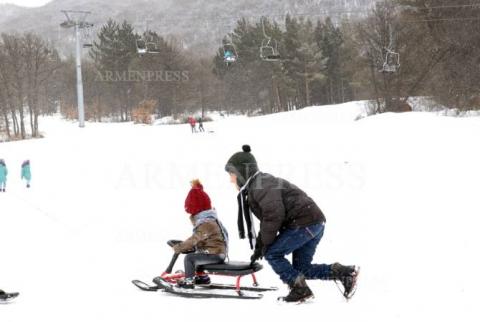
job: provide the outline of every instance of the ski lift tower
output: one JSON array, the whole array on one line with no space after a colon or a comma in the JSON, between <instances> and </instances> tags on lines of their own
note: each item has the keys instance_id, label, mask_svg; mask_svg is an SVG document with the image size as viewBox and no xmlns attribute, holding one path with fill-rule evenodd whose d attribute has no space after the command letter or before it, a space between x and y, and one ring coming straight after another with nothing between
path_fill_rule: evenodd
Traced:
<instances>
[{"instance_id":1,"label":"ski lift tower","mask_svg":"<svg viewBox=\"0 0 480 322\"><path fill-rule=\"evenodd\" d=\"M91 13L88 11L83 11L61 10L65 15L67 19L59 25L64 28L74 28L76 44L76 64L77 86L77 95L78 113L79 127L83 128L85 126L84 122L85 120L84 105L83 86L81 66L81 52L80 33L81 29L89 28L93 26L93 24L86 22L86 17Z\"/></svg>"}]
</instances>

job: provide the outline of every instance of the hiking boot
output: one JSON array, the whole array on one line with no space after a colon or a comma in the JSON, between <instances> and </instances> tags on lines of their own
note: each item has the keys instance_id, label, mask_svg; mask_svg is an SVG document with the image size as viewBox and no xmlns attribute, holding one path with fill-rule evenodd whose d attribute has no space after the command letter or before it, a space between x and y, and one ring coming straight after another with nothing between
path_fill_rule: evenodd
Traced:
<instances>
[{"instance_id":1,"label":"hiking boot","mask_svg":"<svg viewBox=\"0 0 480 322\"><path fill-rule=\"evenodd\" d=\"M176 286L180 288L187 289L193 289L195 288L194 284L194 278L185 278L183 279L179 279Z\"/></svg>"},{"instance_id":2,"label":"hiking boot","mask_svg":"<svg viewBox=\"0 0 480 322\"><path fill-rule=\"evenodd\" d=\"M338 263L331 264L331 278L336 281L340 281L342 283L344 290L343 294L346 299L350 299L355 293L356 285L358 274L358 268L355 266L345 266Z\"/></svg>"},{"instance_id":3,"label":"hiking boot","mask_svg":"<svg viewBox=\"0 0 480 322\"><path fill-rule=\"evenodd\" d=\"M194 281L195 284L198 285L207 285L211 283L210 277L207 275L201 275L199 276L195 276Z\"/></svg>"},{"instance_id":4,"label":"hiking boot","mask_svg":"<svg viewBox=\"0 0 480 322\"><path fill-rule=\"evenodd\" d=\"M306 283L305 279L303 275L299 275L294 281L289 284L290 291L288 295L284 297L279 298L279 300L281 300L285 302L302 302L314 296L312 292Z\"/></svg>"}]
</instances>

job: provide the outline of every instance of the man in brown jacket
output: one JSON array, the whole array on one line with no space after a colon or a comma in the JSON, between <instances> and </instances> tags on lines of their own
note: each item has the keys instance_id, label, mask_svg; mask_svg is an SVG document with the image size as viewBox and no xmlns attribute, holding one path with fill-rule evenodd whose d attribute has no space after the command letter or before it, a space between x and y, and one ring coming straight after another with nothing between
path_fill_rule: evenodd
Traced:
<instances>
[{"instance_id":1,"label":"man in brown jacket","mask_svg":"<svg viewBox=\"0 0 480 322\"><path fill-rule=\"evenodd\" d=\"M177 283L178 286L184 288L194 288L194 284L204 284L209 283L209 276L195 277L196 269L199 265L221 263L225 260L228 250L228 232L218 218L215 210L212 208L209 196L204 192L203 187L198 179L191 182L192 187L185 201L185 211L190 214L190 219L194 227L192 236L180 243L173 246L175 253L187 253L184 260L185 274L185 278Z\"/></svg>"},{"instance_id":2,"label":"man in brown jacket","mask_svg":"<svg viewBox=\"0 0 480 322\"><path fill-rule=\"evenodd\" d=\"M346 266L336 263L331 265L325 264L311 264L317 247L323 235L326 221L324 214L312 199L298 187L284 179L260 172L255 158L251 153L250 146L244 145L241 152L236 153L228 160L225 169L230 175L232 181L240 192L237 198L239 205L239 215L238 219L240 238L245 238L245 232L243 222L245 218L251 248L255 250L250 260L254 262L264 256L272 268L279 276L283 282L289 285L290 293L281 299L287 302L295 302L304 301L314 295L306 283L306 279L340 280L344 287L344 297L349 298L353 295L358 271L355 266ZM257 238L254 228L251 212L260 220L260 232ZM284 256L292 254L292 263L288 261Z\"/></svg>"}]
</instances>

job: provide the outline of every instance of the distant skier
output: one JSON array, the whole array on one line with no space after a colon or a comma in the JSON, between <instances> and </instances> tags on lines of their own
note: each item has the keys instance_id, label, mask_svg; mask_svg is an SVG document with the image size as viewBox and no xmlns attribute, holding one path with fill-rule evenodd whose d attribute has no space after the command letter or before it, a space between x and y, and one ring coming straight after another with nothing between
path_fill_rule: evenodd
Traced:
<instances>
[{"instance_id":1,"label":"distant skier","mask_svg":"<svg viewBox=\"0 0 480 322\"><path fill-rule=\"evenodd\" d=\"M189 117L188 121L191 127L192 133L196 133L196 122L195 118L191 116L192 117Z\"/></svg>"},{"instance_id":2,"label":"distant skier","mask_svg":"<svg viewBox=\"0 0 480 322\"><path fill-rule=\"evenodd\" d=\"M6 190L6 184L8 172L5 162L3 159L0 159L0 192L5 192Z\"/></svg>"},{"instance_id":3,"label":"distant skier","mask_svg":"<svg viewBox=\"0 0 480 322\"><path fill-rule=\"evenodd\" d=\"M209 196L204 192L202 184L197 178L191 182L191 189L188 194L185 201L185 211L190 214L190 220L193 226L193 235L181 243L174 245L173 248L176 253L184 253L192 251L186 255L184 260L185 278L177 283L178 287L185 288L194 288L194 284L210 284L210 278L206 275L199 277L195 277L196 267L200 265L222 263L227 256L228 246L228 232L218 218L216 211L212 208Z\"/></svg>"},{"instance_id":4,"label":"distant skier","mask_svg":"<svg viewBox=\"0 0 480 322\"><path fill-rule=\"evenodd\" d=\"M198 118L199 130L201 132L205 132L203 125L203 121L202 117L200 117Z\"/></svg>"},{"instance_id":5,"label":"distant skier","mask_svg":"<svg viewBox=\"0 0 480 322\"><path fill-rule=\"evenodd\" d=\"M230 175L231 182L235 184L240 193L237 198L239 205L239 216L238 221L240 237L245 238L243 219L246 221L250 246L254 251L250 261L254 262L264 256L273 269L284 283L288 284L290 291L288 295L279 299L288 302L297 302L304 301L314 295L306 283L305 279L339 280L343 284L345 297L350 298L354 293L358 269L354 266L346 266L336 263L331 265L323 264L311 264L316 248L323 235L326 221L324 214L312 199L304 192L296 186L285 180L266 173L260 172L255 158L251 153L250 146L244 145L241 152L236 153L228 160L225 169ZM250 210L260 221L260 232L256 238ZM292 253L292 264L284 257Z\"/></svg>"},{"instance_id":6,"label":"distant skier","mask_svg":"<svg viewBox=\"0 0 480 322\"><path fill-rule=\"evenodd\" d=\"M29 188L30 188L31 175L30 162L29 160L26 160L22 163L21 168L21 178L22 180L25 179L27 184L26 187Z\"/></svg>"}]
</instances>

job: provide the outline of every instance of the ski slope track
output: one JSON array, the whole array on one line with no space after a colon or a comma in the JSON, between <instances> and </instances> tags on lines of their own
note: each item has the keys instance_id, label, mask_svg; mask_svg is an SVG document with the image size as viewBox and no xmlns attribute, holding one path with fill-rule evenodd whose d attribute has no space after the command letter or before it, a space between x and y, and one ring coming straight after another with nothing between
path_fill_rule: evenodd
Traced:
<instances>
[{"instance_id":1,"label":"ski slope track","mask_svg":"<svg viewBox=\"0 0 480 322\"><path fill-rule=\"evenodd\" d=\"M480 240L478 229L480 206L478 194L480 186L479 117L455 118L424 112L379 115L355 120L364 110L364 101L340 105L306 108L302 110L252 118L231 117L204 124L208 133L191 134L189 125L151 126L124 124L87 123L84 129L57 116L42 118L39 124L46 138L0 144L0 157L5 159L9 172L6 193L0 193L0 289L22 293L14 303L0 306L0 322L53 322L158 322L165 318L166 309L171 321L194 321L214 314L221 320L244 321L254 319L260 321L353 321L357 322L414 321L476 321L479 317L477 301L480 278L476 272ZM200 178L231 237L230 256L232 260L248 260L251 254L247 240L238 240L236 192L224 170L225 162L245 144L250 144L261 170L286 178L299 186L315 199L327 217L325 234L314 258L314 262L356 264L363 268L355 297L347 304L333 282L309 281L316 298L305 305L278 304L276 297L287 294L287 287L281 283L266 262L257 276L262 286L279 286L279 291L265 293L261 300L243 301L232 299L189 299L169 296L161 292L141 292L129 282L137 278L147 281L163 272L173 254L165 242L170 239L184 239L190 235L191 227L183 207L191 178ZM32 187L28 190L20 180L20 164L25 159L31 159ZM175 269L183 269L180 259ZM232 282L221 278L216 282Z\"/></svg>"}]
</instances>

